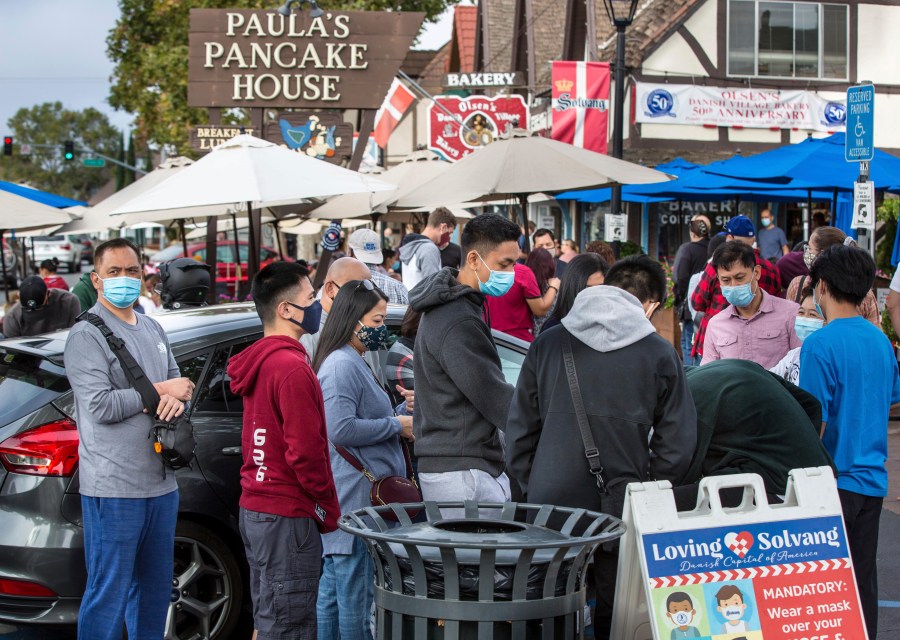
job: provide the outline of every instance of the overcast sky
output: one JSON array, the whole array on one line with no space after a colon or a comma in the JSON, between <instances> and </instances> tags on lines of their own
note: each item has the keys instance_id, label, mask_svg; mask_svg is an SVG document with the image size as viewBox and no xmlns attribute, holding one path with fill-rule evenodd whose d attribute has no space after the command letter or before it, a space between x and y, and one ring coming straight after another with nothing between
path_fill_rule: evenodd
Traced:
<instances>
[{"instance_id":1,"label":"overcast sky","mask_svg":"<svg viewBox=\"0 0 900 640\"><path fill-rule=\"evenodd\" d=\"M0 134L9 133L7 121L19 109L50 101L60 100L66 108L75 109L94 107L107 114L114 126L128 130L132 121L130 114L114 111L107 102L112 65L106 56L106 38L117 19L119 11L117 0L0 0L0 15L2 19L2 35L0 39ZM450 39L452 14L448 11L438 24L429 26L421 39L419 49L437 49ZM328 0L321 2L327 8Z\"/></svg>"}]
</instances>

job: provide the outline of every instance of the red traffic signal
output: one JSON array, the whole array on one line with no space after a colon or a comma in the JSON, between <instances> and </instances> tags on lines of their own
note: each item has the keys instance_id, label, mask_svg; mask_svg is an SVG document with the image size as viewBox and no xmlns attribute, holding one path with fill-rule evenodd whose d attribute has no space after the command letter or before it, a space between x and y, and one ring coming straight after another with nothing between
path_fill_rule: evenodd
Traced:
<instances>
[{"instance_id":1,"label":"red traffic signal","mask_svg":"<svg viewBox=\"0 0 900 640\"><path fill-rule=\"evenodd\" d=\"M4 136L3 141L3 155L8 156L12 156L13 146L13 136Z\"/></svg>"}]
</instances>

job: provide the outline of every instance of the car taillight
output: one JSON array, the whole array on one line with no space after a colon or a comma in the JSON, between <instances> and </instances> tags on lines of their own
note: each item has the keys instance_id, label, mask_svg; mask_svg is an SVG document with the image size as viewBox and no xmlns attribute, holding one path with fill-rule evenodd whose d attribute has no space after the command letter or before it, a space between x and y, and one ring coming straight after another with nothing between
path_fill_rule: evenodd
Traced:
<instances>
[{"instance_id":1,"label":"car taillight","mask_svg":"<svg viewBox=\"0 0 900 640\"><path fill-rule=\"evenodd\" d=\"M0 579L0 594L15 596L40 597L57 597L56 593L50 589L42 585L36 583L20 580Z\"/></svg>"},{"instance_id":2,"label":"car taillight","mask_svg":"<svg viewBox=\"0 0 900 640\"><path fill-rule=\"evenodd\" d=\"M66 243L62 245L61 246L60 248L64 250L69 250L71 249L71 245L67 243Z\"/></svg>"},{"instance_id":3,"label":"car taillight","mask_svg":"<svg viewBox=\"0 0 900 640\"><path fill-rule=\"evenodd\" d=\"M78 447L79 441L76 424L67 418L33 428L10 437L0 444L0 460L8 471L14 473L44 476L67 477L73 474L78 462Z\"/></svg>"}]
</instances>

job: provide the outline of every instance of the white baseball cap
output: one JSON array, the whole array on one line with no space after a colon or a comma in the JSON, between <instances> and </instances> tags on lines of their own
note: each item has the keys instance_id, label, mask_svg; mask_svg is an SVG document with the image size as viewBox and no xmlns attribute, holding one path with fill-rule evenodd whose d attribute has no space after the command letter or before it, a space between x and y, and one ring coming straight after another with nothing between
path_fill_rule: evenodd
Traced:
<instances>
[{"instance_id":1,"label":"white baseball cap","mask_svg":"<svg viewBox=\"0 0 900 640\"><path fill-rule=\"evenodd\" d=\"M375 231L365 228L356 230L352 233L349 239L349 245L353 252L354 256L363 263L379 265L383 262L383 256L380 246L380 237Z\"/></svg>"}]
</instances>

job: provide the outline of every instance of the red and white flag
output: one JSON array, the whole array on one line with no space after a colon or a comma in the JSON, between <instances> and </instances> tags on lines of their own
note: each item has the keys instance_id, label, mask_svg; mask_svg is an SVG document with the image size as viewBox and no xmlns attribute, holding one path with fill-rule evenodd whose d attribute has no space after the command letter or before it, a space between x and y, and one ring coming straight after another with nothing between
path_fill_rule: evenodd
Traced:
<instances>
[{"instance_id":1,"label":"red and white flag","mask_svg":"<svg viewBox=\"0 0 900 640\"><path fill-rule=\"evenodd\" d=\"M392 83L384 102L376 114L374 132L376 144L383 149L387 144L389 137L400 121L403 115L416 100L415 96L399 79L395 78Z\"/></svg>"},{"instance_id":2,"label":"red and white flag","mask_svg":"<svg viewBox=\"0 0 900 640\"><path fill-rule=\"evenodd\" d=\"M607 153L609 109L610 75L609 63L601 62L566 61L553 61L552 66L552 139L564 142L601 153Z\"/></svg>"}]
</instances>

